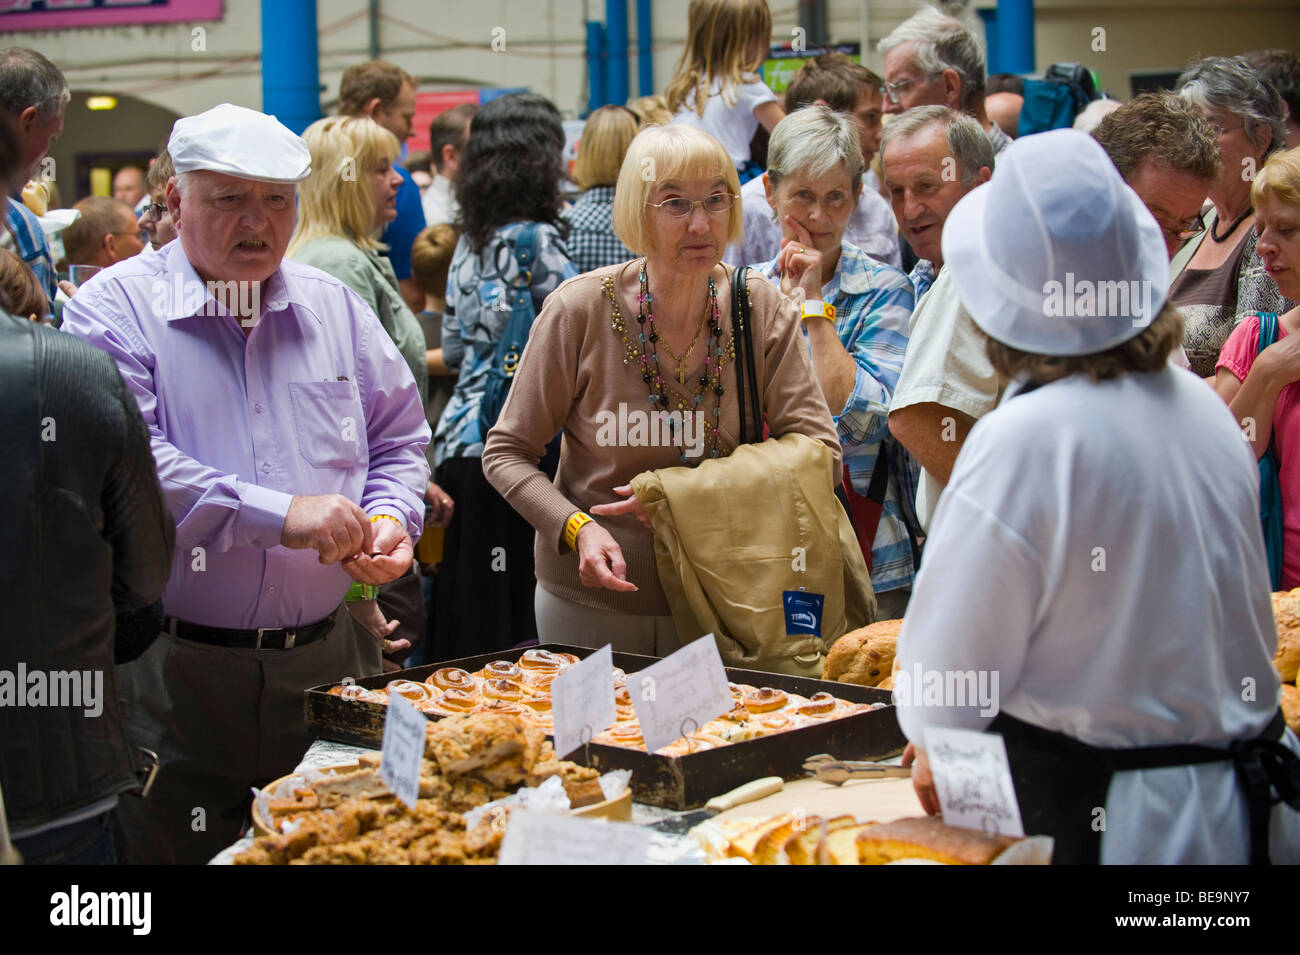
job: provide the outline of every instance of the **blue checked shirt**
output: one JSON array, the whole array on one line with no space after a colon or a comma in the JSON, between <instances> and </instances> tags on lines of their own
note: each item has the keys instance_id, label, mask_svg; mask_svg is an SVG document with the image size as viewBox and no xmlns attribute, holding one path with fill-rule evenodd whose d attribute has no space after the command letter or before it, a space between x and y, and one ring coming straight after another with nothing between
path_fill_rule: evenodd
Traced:
<instances>
[{"instance_id":1,"label":"blue checked shirt","mask_svg":"<svg viewBox=\"0 0 1300 955\"><path fill-rule=\"evenodd\" d=\"M596 186L585 191L573 205L559 214L569 223L570 229L566 244L571 259L580 274L603 267L628 261L636 257L615 235L612 225L612 215L615 190L613 186Z\"/></svg>"},{"instance_id":2,"label":"blue checked shirt","mask_svg":"<svg viewBox=\"0 0 1300 955\"><path fill-rule=\"evenodd\" d=\"M9 197L6 215L6 229L0 231L0 246L15 252L33 271L52 305L57 291L57 276L48 243L38 217L17 200Z\"/></svg>"},{"instance_id":3,"label":"blue checked shirt","mask_svg":"<svg viewBox=\"0 0 1300 955\"><path fill-rule=\"evenodd\" d=\"M836 308L835 324L841 342L858 366L854 388L843 408L833 414L853 489L863 495L867 492L883 439L888 435L888 409L902 368L914 298L911 282L900 270L872 259L845 240L833 279L822 288L823 299ZM872 550L872 584L877 594L911 585L915 572L910 540L901 517L898 483L891 476ZM779 285L775 260L755 267L757 271Z\"/></svg>"}]
</instances>

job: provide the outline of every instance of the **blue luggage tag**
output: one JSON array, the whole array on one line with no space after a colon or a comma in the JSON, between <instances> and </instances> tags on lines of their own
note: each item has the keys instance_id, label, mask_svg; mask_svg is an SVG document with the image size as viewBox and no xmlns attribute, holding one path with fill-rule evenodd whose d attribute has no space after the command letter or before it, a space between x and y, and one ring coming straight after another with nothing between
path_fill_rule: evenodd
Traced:
<instances>
[{"instance_id":1,"label":"blue luggage tag","mask_svg":"<svg viewBox=\"0 0 1300 955\"><path fill-rule=\"evenodd\" d=\"M822 636L821 627L825 596L820 594L800 590L783 592L783 600L787 635L811 635L819 638Z\"/></svg>"}]
</instances>

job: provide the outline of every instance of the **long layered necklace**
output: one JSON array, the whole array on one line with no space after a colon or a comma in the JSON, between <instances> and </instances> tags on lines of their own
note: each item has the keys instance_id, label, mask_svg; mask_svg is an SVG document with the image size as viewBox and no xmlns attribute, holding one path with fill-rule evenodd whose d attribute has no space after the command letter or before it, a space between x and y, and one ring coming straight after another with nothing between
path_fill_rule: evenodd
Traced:
<instances>
[{"instance_id":1,"label":"long layered necklace","mask_svg":"<svg viewBox=\"0 0 1300 955\"><path fill-rule=\"evenodd\" d=\"M715 281L710 277L708 281L708 301L705 314L690 345L681 356L675 355L664 342L665 351L674 362L679 384L685 384L687 362L707 324L709 330L705 340L706 355L703 371L689 400L681 397L676 399L677 420L668 406L673 402L661 372L658 346L662 339L654 321L653 296L649 289L645 259L639 268L637 331L630 334L619 307L613 276L603 277L602 286L612 305L611 326L624 342L623 365L636 367L647 386L650 406L667 424L677 444L676 428L684 427L687 414L695 414L705 434L705 449L708 457L719 457L719 430L722 398L725 389L721 382L722 370L726 362L735 358L734 338L728 334L725 344ZM689 460L683 449L681 456L683 463ZM712 403L711 415L707 406L710 398Z\"/></svg>"}]
</instances>

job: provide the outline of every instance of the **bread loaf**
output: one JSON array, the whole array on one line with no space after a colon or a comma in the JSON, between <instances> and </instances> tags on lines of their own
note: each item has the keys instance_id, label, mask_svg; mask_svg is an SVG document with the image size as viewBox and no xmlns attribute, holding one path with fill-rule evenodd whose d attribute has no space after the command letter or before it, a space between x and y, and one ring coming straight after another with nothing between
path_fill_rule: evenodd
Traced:
<instances>
[{"instance_id":1,"label":"bread loaf","mask_svg":"<svg viewBox=\"0 0 1300 955\"><path fill-rule=\"evenodd\" d=\"M1295 683L1300 665L1300 588L1289 591L1273 593L1272 598L1274 617L1277 634L1277 647L1274 659L1274 663L1284 683Z\"/></svg>"},{"instance_id":2,"label":"bread loaf","mask_svg":"<svg viewBox=\"0 0 1300 955\"><path fill-rule=\"evenodd\" d=\"M938 815L897 820L867 827L856 834L859 862L864 865L884 864L906 858L929 859L949 865L987 865L1017 840L1007 836L990 836L975 830L946 826Z\"/></svg>"},{"instance_id":3,"label":"bread loaf","mask_svg":"<svg viewBox=\"0 0 1300 955\"><path fill-rule=\"evenodd\" d=\"M889 677L893 669L898 635L903 620L896 619L878 622L845 634L837 640L827 656L823 669L823 679L874 687Z\"/></svg>"}]
</instances>

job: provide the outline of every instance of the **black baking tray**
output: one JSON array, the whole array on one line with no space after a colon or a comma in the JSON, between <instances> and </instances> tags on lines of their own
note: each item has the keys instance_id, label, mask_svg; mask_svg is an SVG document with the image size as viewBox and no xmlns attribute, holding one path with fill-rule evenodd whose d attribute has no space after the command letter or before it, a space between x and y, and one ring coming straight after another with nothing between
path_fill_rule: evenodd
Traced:
<instances>
[{"instance_id":1,"label":"black baking tray","mask_svg":"<svg viewBox=\"0 0 1300 955\"><path fill-rule=\"evenodd\" d=\"M811 754L830 753L842 760L876 760L899 754L906 745L888 690L760 671L726 668L731 682L784 690L808 697L823 690L850 702L891 704L884 708L702 752L673 757L595 743L580 748L566 758L604 772L615 769L631 769L634 798L639 802L676 810L696 809L713 797L759 777L776 775L790 780L804 777L803 763ZM344 699L326 693L333 683L307 689L304 702L307 727L313 736L371 748L380 748L387 706ZM421 682L439 668L453 666L473 672L495 660L517 661L529 648L517 648L435 663L355 680L366 689L380 689L398 678ZM655 657L613 652L613 664L630 674L659 661ZM541 648L585 658L594 649L549 643Z\"/></svg>"}]
</instances>

